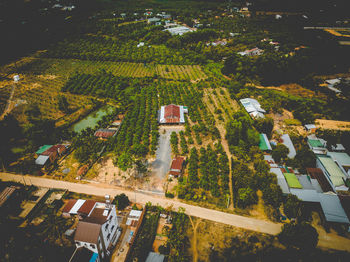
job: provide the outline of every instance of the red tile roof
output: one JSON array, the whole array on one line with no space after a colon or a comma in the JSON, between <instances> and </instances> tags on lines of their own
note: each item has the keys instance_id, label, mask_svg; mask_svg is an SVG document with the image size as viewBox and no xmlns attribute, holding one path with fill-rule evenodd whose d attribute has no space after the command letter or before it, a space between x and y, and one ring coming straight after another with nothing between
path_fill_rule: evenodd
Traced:
<instances>
[{"instance_id":1,"label":"red tile roof","mask_svg":"<svg viewBox=\"0 0 350 262\"><path fill-rule=\"evenodd\" d=\"M178 157L174 158L172 162L171 167L170 169L181 170L183 165L184 159L185 161L184 157Z\"/></svg>"},{"instance_id":2,"label":"red tile roof","mask_svg":"<svg viewBox=\"0 0 350 262\"><path fill-rule=\"evenodd\" d=\"M322 170L318 168L306 168L308 174L309 174L311 178L316 179L320 185L323 192L327 192L331 191L334 192L333 189Z\"/></svg>"},{"instance_id":3,"label":"red tile roof","mask_svg":"<svg viewBox=\"0 0 350 262\"><path fill-rule=\"evenodd\" d=\"M82 206L81 206L77 212L77 213L81 214L88 215L94 206L96 202L97 201L91 200L86 200Z\"/></svg>"},{"instance_id":4,"label":"red tile roof","mask_svg":"<svg viewBox=\"0 0 350 262\"><path fill-rule=\"evenodd\" d=\"M55 152L58 152L60 154L66 150L66 147L63 145L55 145L51 147L42 153L41 155L45 155L48 156Z\"/></svg>"},{"instance_id":5,"label":"red tile roof","mask_svg":"<svg viewBox=\"0 0 350 262\"><path fill-rule=\"evenodd\" d=\"M165 106L164 111L164 118L166 119L166 123L178 123L180 120L180 107L176 105L170 104L172 105Z\"/></svg>"},{"instance_id":6,"label":"red tile roof","mask_svg":"<svg viewBox=\"0 0 350 262\"><path fill-rule=\"evenodd\" d=\"M116 130L106 129L100 129L96 131L94 135L97 137L102 138L108 138L113 136L116 132Z\"/></svg>"},{"instance_id":7,"label":"red tile roof","mask_svg":"<svg viewBox=\"0 0 350 262\"><path fill-rule=\"evenodd\" d=\"M70 199L67 203L62 210L63 213L69 213L69 212L75 204L77 201L76 199Z\"/></svg>"}]
</instances>

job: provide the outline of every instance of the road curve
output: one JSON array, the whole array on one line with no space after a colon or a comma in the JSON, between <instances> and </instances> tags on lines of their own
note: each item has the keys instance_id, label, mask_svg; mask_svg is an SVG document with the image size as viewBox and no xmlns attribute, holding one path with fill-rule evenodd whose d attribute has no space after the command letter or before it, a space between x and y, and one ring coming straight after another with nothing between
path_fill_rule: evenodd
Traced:
<instances>
[{"instance_id":1,"label":"road curve","mask_svg":"<svg viewBox=\"0 0 350 262\"><path fill-rule=\"evenodd\" d=\"M177 211L180 207L185 208L185 213L189 215L245 229L273 235L278 234L281 230L281 224L249 217L242 216L205 208L191 205L176 200L164 198L164 197L151 194L123 189L110 185L94 183L85 184L68 182L39 177L18 175L0 172L0 179L3 181L12 181L24 184L51 188L64 189L74 192L100 196L109 195L114 196L118 194L125 193L131 201L135 201L142 204L149 202L153 204L158 204L163 207L167 207L171 206ZM324 248L329 248L339 250L350 251L350 240L333 233L327 233L322 229L318 229L319 235L319 241L318 246Z\"/></svg>"}]
</instances>

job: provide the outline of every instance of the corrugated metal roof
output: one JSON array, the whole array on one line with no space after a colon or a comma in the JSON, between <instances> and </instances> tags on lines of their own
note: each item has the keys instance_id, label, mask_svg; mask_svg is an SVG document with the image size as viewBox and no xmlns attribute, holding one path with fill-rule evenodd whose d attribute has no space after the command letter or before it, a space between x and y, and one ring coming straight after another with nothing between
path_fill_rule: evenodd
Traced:
<instances>
[{"instance_id":1,"label":"corrugated metal roof","mask_svg":"<svg viewBox=\"0 0 350 262\"><path fill-rule=\"evenodd\" d=\"M321 187L323 192L327 192L331 191L334 192L333 188L328 180L325 176L325 175L321 169L317 168L306 168L307 173L308 173L312 178L317 179L318 182Z\"/></svg>"},{"instance_id":2,"label":"corrugated metal roof","mask_svg":"<svg viewBox=\"0 0 350 262\"><path fill-rule=\"evenodd\" d=\"M77 213L82 214L88 215L95 205L96 201L92 200L86 200L82 206L78 209Z\"/></svg>"},{"instance_id":3,"label":"corrugated metal roof","mask_svg":"<svg viewBox=\"0 0 350 262\"><path fill-rule=\"evenodd\" d=\"M320 140L316 139L308 139L308 142L312 148L320 147L322 148L324 147Z\"/></svg>"},{"instance_id":4,"label":"corrugated metal roof","mask_svg":"<svg viewBox=\"0 0 350 262\"><path fill-rule=\"evenodd\" d=\"M145 262L163 262L165 258L165 256L164 255L152 252L149 252L149 253Z\"/></svg>"},{"instance_id":5,"label":"corrugated metal roof","mask_svg":"<svg viewBox=\"0 0 350 262\"><path fill-rule=\"evenodd\" d=\"M283 173L283 174L285 177L290 188L297 188L301 189L302 187L302 186L299 181L295 175L296 174L290 173Z\"/></svg>"},{"instance_id":6,"label":"corrugated metal roof","mask_svg":"<svg viewBox=\"0 0 350 262\"><path fill-rule=\"evenodd\" d=\"M309 189L313 190L314 188L312 184L311 183L311 179L306 175L302 175L297 177L299 178L298 179L300 183L301 184L303 189Z\"/></svg>"},{"instance_id":7,"label":"corrugated metal roof","mask_svg":"<svg viewBox=\"0 0 350 262\"><path fill-rule=\"evenodd\" d=\"M184 159L184 157L177 157L173 159L172 162L170 170L171 169L181 170L183 165Z\"/></svg>"},{"instance_id":8,"label":"corrugated metal roof","mask_svg":"<svg viewBox=\"0 0 350 262\"><path fill-rule=\"evenodd\" d=\"M272 150L271 146L267 137L266 134L260 134L259 137L260 138L259 147L262 151Z\"/></svg>"},{"instance_id":9,"label":"corrugated metal roof","mask_svg":"<svg viewBox=\"0 0 350 262\"><path fill-rule=\"evenodd\" d=\"M79 221L74 238L75 241L79 241L96 244L98 243L98 238L100 233L101 227L101 225L99 224L90 223L82 221Z\"/></svg>"},{"instance_id":10,"label":"corrugated metal roof","mask_svg":"<svg viewBox=\"0 0 350 262\"><path fill-rule=\"evenodd\" d=\"M284 194L289 194L290 192L288 185L284 176L280 168L272 168L271 167L270 172L275 174L277 178L277 182L281 189Z\"/></svg>"},{"instance_id":11,"label":"corrugated metal roof","mask_svg":"<svg viewBox=\"0 0 350 262\"><path fill-rule=\"evenodd\" d=\"M291 188L290 190L291 194L295 195L301 200L307 202L320 202L320 200L318 196L319 193L316 192L316 190L304 189L299 189Z\"/></svg>"},{"instance_id":12,"label":"corrugated metal roof","mask_svg":"<svg viewBox=\"0 0 350 262\"><path fill-rule=\"evenodd\" d=\"M283 140L283 144L289 149L288 157L290 158L294 158L296 154L296 151L293 144L291 139L290 138L288 134L285 134L281 136L282 140Z\"/></svg>"},{"instance_id":13,"label":"corrugated metal roof","mask_svg":"<svg viewBox=\"0 0 350 262\"><path fill-rule=\"evenodd\" d=\"M319 155L317 155L318 160L319 160L328 173L333 184L336 187L344 185L344 182L342 178L345 178L345 176L338 166L336 164L331 157L327 156Z\"/></svg>"},{"instance_id":14,"label":"corrugated metal roof","mask_svg":"<svg viewBox=\"0 0 350 262\"><path fill-rule=\"evenodd\" d=\"M69 213L72 214L77 214L77 212L85 202L86 200L79 199L79 201L78 199L72 208Z\"/></svg>"},{"instance_id":15,"label":"corrugated metal roof","mask_svg":"<svg viewBox=\"0 0 350 262\"><path fill-rule=\"evenodd\" d=\"M40 154L44 152L53 146L54 145L44 145L40 147L38 151L36 151L36 154Z\"/></svg>"},{"instance_id":16,"label":"corrugated metal roof","mask_svg":"<svg viewBox=\"0 0 350 262\"><path fill-rule=\"evenodd\" d=\"M67 203L62 210L63 213L69 213L69 212L75 204L77 201L76 199L70 199Z\"/></svg>"},{"instance_id":17,"label":"corrugated metal roof","mask_svg":"<svg viewBox=\"0 0 350 262\"><path fill-rule=\"evenodd\" d=\"M41 166L45 165L48 160L49 160L49 156L40 155L35 161L36 164L39 165L43 165Z\"/></svg>"},{"instance_id":18,"label":"corrugated metal roof","mask_svg":"<svg viewBox=\"0 0 350 262\"><path fill-rule=\"evenodd\" d=\"M329 155L332 159L336 161L342 166L350 167L350 157L347 153L337 152L328 152L327 155Z\"/></svg>"},{"instance_id":19,"label":"corrugated metal roof","mask_svg":"<svg viewBox=\"0 0 350 262\"><path fill-rule=\"evenodd\" d=\"M330 222L346 223L349 224L349 220L343 208L337 195L333 194L327 194L319 193L320 202L325 216L327 221Z\"/></svg>"}]
</instances>

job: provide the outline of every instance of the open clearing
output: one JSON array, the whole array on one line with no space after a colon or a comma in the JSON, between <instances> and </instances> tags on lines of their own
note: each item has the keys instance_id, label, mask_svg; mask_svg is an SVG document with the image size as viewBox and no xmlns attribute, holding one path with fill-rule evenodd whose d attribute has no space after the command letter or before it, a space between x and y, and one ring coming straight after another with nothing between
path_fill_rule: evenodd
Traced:
<instances>
[{"instance_id":1,"label":"open clearing","mask_svg":"<svg viewBox=\"0 0 350 262\"><path fill-rule=\"evenodd\" d=\"M350 122L344 121L329 120L323 119L316 119L315 122L317 128L327 129L340 130L350 130Z\"/></svg>"}]
</instances>

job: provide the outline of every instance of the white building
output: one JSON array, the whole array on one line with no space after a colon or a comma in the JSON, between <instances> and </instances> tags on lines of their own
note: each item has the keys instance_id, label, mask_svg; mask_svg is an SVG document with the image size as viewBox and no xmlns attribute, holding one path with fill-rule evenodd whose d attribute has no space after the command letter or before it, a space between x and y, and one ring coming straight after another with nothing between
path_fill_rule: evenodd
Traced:
<instances>
[{"instance_id":1,"label":"white building","mask_svg":"<svg viewBox=\"0 0 350 262\"><path fill-rule=\"evenodd\" d=\"M188 27L182 26L175 26L177 27L168 28L163 31L167 31L172 35L180 35L180 36L186 33L194 31L194 30Z\"/></svg>"},{"instance_id":2,"label":"white building","mask_svg":"<svg viewBox=\"0 0 350 262\"><path fill-rule=\"evenodd\" d=\"M263 52L263 50L256 47L257 48L249 49L251 50L246 50L242 52L239 52L237 53L243 56L252 56L261 55Z\"/></svg>"},{"instance_id":3,"label":"white building","mask_svg":"<svg viewBox=\"0 0 350 262\"><path fill-rule=\"evenodd\" d=\"M246 99L241 99L240 101L245 109L251 117L255 119L258 118L265 118L264 113L266 113L267 112L263 109L262 109L260 104L256 99L248 98L244 98Z\"/></svg>"},{"instance_id":4,"label":"white building","mask_svg":"<svg viewBox=\"0 0 350 262\"><path fill-rule=\"evenodd\" d=\"M294 158L296 155L296 151L291 139L290 138L288 134L285 134L281 136L282 142L285 146L289 149L288 158Z\"/></svg>"},{"instance_id":5,"label":"white building","mask_svg":"<svg viewBox=\"0 0 350 262\"><path fill-rule=\"evenodd\" d=\"M117 216L116 211L115 205L111 205L108 198L106 203L97 202L86 218L79 222L75 234L74 239L77 249L85 248L93 252L96 259L93 261L103 261L110 256L113 247L117 241L119 236L118 226L119 224Z\"/></svg>"}]
</instances>

